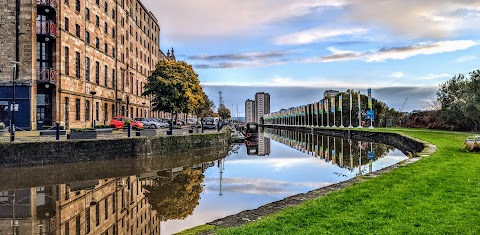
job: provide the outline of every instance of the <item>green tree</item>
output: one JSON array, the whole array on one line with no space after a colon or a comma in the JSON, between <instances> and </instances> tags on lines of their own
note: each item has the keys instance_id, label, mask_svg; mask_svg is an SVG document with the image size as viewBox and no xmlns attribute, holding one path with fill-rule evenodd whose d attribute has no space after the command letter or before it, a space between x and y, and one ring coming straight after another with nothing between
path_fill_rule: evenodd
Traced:
<instances>
[{"instance_id":1,"label":"green tree","mask_svg":"<svg viewBox=\"0 0 480 235\"><path fill-rule=\"evenodd\" d=\"M173 114L184 113L192 113L201 103L204 98L204 94L197 75L192 66L182 61L168 61L164 60L159 62L156 66L156 68L148 78L148 81L144 88L145 92L141 95L153 97L152 101L153 111L159 111L168 112Z\"/></svg>"},{"instance_id":2,"label":"green tree","mask_svg":"<svg viewBox=\"0 0 480 235\"><path fill-rule=\"evenodd\" d=\"M224 104L221 104L218 109L218 114L223 120L227 119L231 117L230 110L227 108L226 108Z\"/></svg>"},{"instance_id":3,"label":"green tree","mask_svg":"<svg viewBox=\"0 0 480 235\"><path fill-rule=\"evenodd\" d=\"M476 70L469 73L469 77L466 77L462 74L458 74L448 81L441 85L437 93L437 100L440 105L440 116L443 121L450 125L454 125L454 129L468 131L480 129L480 92L479 94L480 86L480 70Z\"/></svg>"}]
</instances>

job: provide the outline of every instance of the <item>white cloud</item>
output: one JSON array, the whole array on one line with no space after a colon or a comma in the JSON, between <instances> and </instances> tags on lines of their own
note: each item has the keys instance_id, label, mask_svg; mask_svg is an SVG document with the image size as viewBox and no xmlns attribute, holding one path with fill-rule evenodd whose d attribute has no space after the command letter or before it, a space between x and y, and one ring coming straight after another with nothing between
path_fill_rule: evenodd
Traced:
<instances>
[{"instance_id":1,"label":"white cloud","mask_svg":"<svg viewBox=\"0 0 480 235\"><path fill-rule=\"evenodd\" d=\"M391 74L390 77L395 78L402 78L406 75L402 72L395 72Z\"/></svg>"},{"instance_id":2,"label":"white cloud","mask_svg":"<svg viewBox=\"0 0 480 235\"><path fill-rule=\"evenodd\" d=\"M445 38L454 37L463 31L480 30L480 15L478 14L480 7L480 2L477 0L392 0L385 1L371 0L350 0L349 5L346 9L346 17L358 23L364 23L379 26L398 34L421 38Z\"/></svg>"},{"instance_id":3,"label":"white cloud","mask_svg":"<svg viewBox=\"0 0 480 235\"><path fill-rule=\"evenodd\" d=\"M144 0L143 2L155 15L159 21L163 32L175 39L196 39L204 37L212 37L238 35L243 35L253 31L257 31L262 27L267 26L273 23L292 18L306 15L325 7L340 7L345 5L345 0L244 0L240 1L234 0L180 0L170 1Z\"/></svg>"},{"instance_id":4,"label":"white cloud","mask_svg":"<svg viewBox=\"0 0 480 235\"><path fill-rule=\"evenodd\" d=\"M278 37L273 40L275 44L282 45L296 45L309 44L335 37L349 35L359 34L367 32L369 30L362 28L340 29L329 29L321 27L320 28L316 28L308 30L285 35Z\"/></svg>"},{"instance_id":5,"label":"white cloud","mask_svg":"<svg viewBox=\"0 0 480 235\"><path fill-rule=\"evenodd\" d=\"M464 56L460 57L455 60L456 63L464 63L473 61L477 59L477 57L475 56L470 55L468 56Z\"/></svg>"},{"instance_id":6,"label":"white cloud","mask_svg":"<svg viewBox=\"0 0 480 235\"><path fill-rule=\"evenodd\" d=\"M477 42L470 40L455 40L453 41L427 42L416 45L399 47L385 48L375 51L344 51L334 48L328 48L328 50L332 52L330 55L319 57L301 59L299 62L310 63L322 63L338 61L360 60L368 62L383 62L387 60L401 60L420 55L429 55L464 50L479 44Z\"/></svg>"},{"instance_id":7,"label":"white cloud","mask_svg":"<svg viewBox=\"0 0 480 235\"><path fill-rule=\"evenodd\" d=\"M422 80L432 80L442 78L449 78L453 77L452 75L445 73L441 73L443 74L427 74L426 76L419 78Z\"/></svg>"}]
</instances>

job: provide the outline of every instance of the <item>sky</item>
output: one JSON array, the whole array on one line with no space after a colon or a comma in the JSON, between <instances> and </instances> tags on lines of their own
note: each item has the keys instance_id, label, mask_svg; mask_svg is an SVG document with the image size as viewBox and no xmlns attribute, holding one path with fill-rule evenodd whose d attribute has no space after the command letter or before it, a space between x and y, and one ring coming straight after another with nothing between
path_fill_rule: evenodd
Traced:
<instances>
[{"instance_id":1,"label":"sky","mask_svg":"<svg viewBox=\"0 0 480 235\"><path fill-rule=\"evenodd\" d=\"M144 4L156 15L161 28L160 45L165 54L169 48L174 47L177 60L183 60L193 65L206 92L218 104L218 91L223 91L226 108L239 106L239 116L243 116L245 99L254 99L255 92L269 92L272 96L272 111L321 100L324 89L346 90L350 88L365 92L367 88L373 88L373 95L395 109L405 111L429 108L439 85L459 73L467 74L478 67L480 50L478 37L480 33L480 1L476 0L304 0L179 0L171 1L143 0Z\"/></svg>"}]
</instances>

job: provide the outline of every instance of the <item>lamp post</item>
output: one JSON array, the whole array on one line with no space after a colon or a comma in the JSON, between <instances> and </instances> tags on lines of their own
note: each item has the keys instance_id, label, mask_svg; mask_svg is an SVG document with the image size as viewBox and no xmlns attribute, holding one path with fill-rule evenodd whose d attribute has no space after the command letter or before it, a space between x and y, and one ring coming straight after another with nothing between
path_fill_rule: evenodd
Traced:
<instances>
[{"instance_id":1,"label":"lamp post","mask_svg":"<svg viewBox=\"0 0 480 235\"><path fill-rule=\"evenodd\" d=\"M11 225L12 227L13 235L16 235L16 227L18 227L18 223L16 221L15 209L15 205L28 198L32 198L31 197L32 194L25 197L17 201L16 202L15 192L15 190L12 196L12 221ZM53 201L57 201L56 200L54 197L45 194L44 196L49 198L53 200Z\"/></svg>"},{"instance_id":2,"label":"lamp post","mask_svg":"<svg viewBox=\"0 0 480 235\"><path fill-rule=\"evenodd\" d=\"M20 62L16 61L11 61L9 62L13 65L12 82L12 97L11 112L10 131L10 142L14 142L15 140L15 110L16 106L15 102L16 85L17 67L19 64L20 66Z\"/></svg>"},{"instance_id":3,"label":"lamp post","mask_svg":"<svg viewBox=\"0 0 480 235\"><path fill-rule=\"evenodd\" d=\"M95 124L94 111L94 96L96 95L96 91L90 91L90 93L92 96L92 105L91 103L92 109L91 107L92 111L92 128L95 128Z\"/></svg>"}]
</instances>

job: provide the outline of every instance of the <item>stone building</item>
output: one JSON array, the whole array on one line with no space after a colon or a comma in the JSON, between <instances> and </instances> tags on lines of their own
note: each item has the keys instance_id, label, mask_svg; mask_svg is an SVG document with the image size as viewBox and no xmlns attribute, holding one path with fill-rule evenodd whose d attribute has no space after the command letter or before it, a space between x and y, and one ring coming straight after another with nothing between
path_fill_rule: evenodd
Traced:
<instances>
[{"instance_id":1,"label":"stone building","mask_svg":"<svg viewBox=\"0 0 480 235\"><path fill-rule=\"evenodd\" d=\"M159 23L153 14L138 0L0 0L0 45L2 45L0 56L0 122L7 122L12 119L9 107L15 97L18 110L15 114L15 126L26 129L41 129L47 126L52 126L57 122L68 128L90 127L94 124L108 124L113 116L123 115L132 117L143 116L159 116L151 112L149 98L141 95L148 76L159 60L175 58L173 49L170 55L164 56L159 47ZM14 97L12 84L15 77L16 86ZM16 70L12 67L18 62Z\"/></svg>"}]
</instances>

